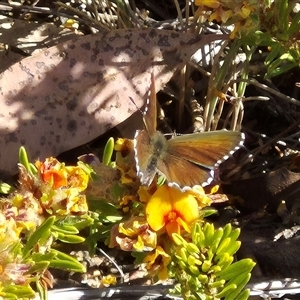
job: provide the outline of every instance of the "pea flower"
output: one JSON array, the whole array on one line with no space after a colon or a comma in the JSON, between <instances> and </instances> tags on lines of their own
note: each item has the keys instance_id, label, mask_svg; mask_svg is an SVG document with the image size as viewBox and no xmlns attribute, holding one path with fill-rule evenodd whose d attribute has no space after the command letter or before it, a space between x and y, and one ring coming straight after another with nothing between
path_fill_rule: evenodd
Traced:
<instances>
[{"instance_id":1,"label":"pea flower","mask_svg":"<svg viewBox=\"0 0 300 300\"><path fill-rule=\"evenodd\" d=\"M177 189L164 185L159 187L149 200L146 207L146 212L147 220L151 228L155 231L165 230L170 237L171 237L174 232L180 234L181 228L189 232L189 225L199 218L199 205L195 195L195 191L189 192L182 192Z\"/></svg>"},{"instance_id":2,"label":"pea flower","mask_svg":"<svg viewBox=\"0 0 300 300\"><path fill-rule=\"evenodd\" d=\"M88 209L85 195L79 194L87 188L89 178L87 173L79 166L66 166L54 158L47 158L44 162L36 161L36 165L41 182L39 186L41 194L40 201L42 206L47 212L51 214L54 212L60 215L66 215L70 213L85 213Z\"/></svg>"},{"instance_id":3,"label":"pea flower","mask_svg":"<svg viewBox=\"0 0 300 300\"><path fill-rule=\"evenodd\" d=\"M116 165L117 169L121 172L121 183L124 184L133 184L138 181L138 180L135 168L135 162L133 152L134 154L133 147L134 149L133 142L134 141L127 139L118 139L115 144L116 158Z\"/></svg>"},{"instance_id":4,"label":"pea flower","mask_svg":"<svg viewBox=\"0 0 300 300\"><path fill-rule=\"evenodd\" d=\"M171 256L165 252L163 248L159 246L158 246L152 251L144 258L143 262L146 263L146 268L151 276L158 276L159 280L164 280L169 279L167 266L168 266L171 260Z\"/></svg>"},{"instance_id":5,"label":"pea flower","mask_svg":"<svg viewBox=\"0 0 300 300\"><path fill-rule=\"evenodd\" d=\"M129 220L125 222L116 225L112 227L109 246L111 248L118 246L123 250L126 251L149 251L153 250L156 246L157 242L157 237L156 233L151 230L146 220L142 217L134 217Z\"/></svg>"}]
</instances>

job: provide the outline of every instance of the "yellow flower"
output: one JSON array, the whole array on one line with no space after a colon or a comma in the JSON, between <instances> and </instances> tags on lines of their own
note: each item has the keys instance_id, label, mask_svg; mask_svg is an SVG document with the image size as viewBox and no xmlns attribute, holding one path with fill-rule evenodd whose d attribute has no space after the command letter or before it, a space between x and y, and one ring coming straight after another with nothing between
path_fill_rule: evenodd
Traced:
<instances>
[{"instance_id":1,"label":"yellow flower","mask_svg":"<svg viewBox=\"0 0 300 300\"><path fill-rule=\"evenodd\" d=\"M123 196L120 202L120 206L121 206L123 212L125 213L129 212L131 207L134 202L137 202L137 197L132 195L126 195L124 196Z\"/></svg>"},{"instance_id":2,"label":"yellow flower","mask_svg":"<svg viewBox=\"0 0 300 300\"><path fill-rule=\"evenodd\" d=\"M77 166L67 166L69 167L65 167L65 169L67 172L67 186L78 190L78 192L84 191L87 187L88 185L89 177L88 175L81 167Z\"/></svg>"},{"instance_id":3,"label":"yellow flower","mask_svg":"<svg viewBox=\"0 0 300 300\"><path fill-rule=\"evenodd\" d=\"M233 14L232 10L225 10L221 7L220 6L217 10L210 15L209 20L211 22L215 20L215 21L225 23L233 16Z\"/></svg>"},{"instance_id":4,"label":"yellow flower","mask_svg":"<svg viewBox=\"0 0 300 300\"><path fill-rule=\"evenodd\" d=\"M243 5L239 13L240 16L245 19L249 17L250 13L254 11L253 10L252 6L248 5L250 4L247 4Z\"/></svg>"},{"instance_id":5,"label":"yellow flower","mask_svg":"<svg viewBox=\"0 0 300 300\"><path fill-rule=\"evenodd\" d=\"M212 199L206 195L206 194L203 188L199 185L195 185L192 189L187 192L192 195L197 199L199 207L202 208L206 207L211 205L212 201ZM216 193L219 187L220 186L213 186L209 194L211 194Z\"/></svg>"},{"instance_id":6,"label":"yellow flower","mask_svg":"<svg viewBox=\"0 0 300 300\"><path fill-rule=\"evenodd\" d=\"M143 217L135 217L127 221L114 226L111 231L109 247L112 248L118 245L122 250L127 251L149 251L153 250L156 246L157 242L157 236L155 232L151 231L147 222Z\"/></svg>"},{"instance_id":7,"label":"yellow flower","mask_svg":"<svg viewBox=\"0 0 300 300\"><path fill-rule=\"evenodd\" d=\"M198 219L199 215L198 206L199 205L197 199L195 198L195 194L198 195L198 192L188 192L182 192L177 189L164 185L159 187L155 193L152 196L147 204L146 208L146 212L147 220L149 224L154 231L158 231L164 228L170 237L174 233L180 234L180 230L183 229L189 232L190 231L189 226L191 223Z\"/></svg>"},{"instance_id":8,"label":"yellow flower","mask_svg":"<svg viewBox=\"0 0 300 300\"><path fill-rule=\"evenodd\" d=\"M128 139L118 138L115 143L115 151L122 152L123 156L126 156L129 152L133 151L133 141Z\"/></svg>"},{"instance_id":9,"label":"yellow flower","mask_svg":"<svg viewBox=\"0 0 300 300\"><path fill-rule=\"evenodd\" d=\"M195 5L198 6L206 6L210 8L218 8L220 5L220 1L216 0L195 0Z\"/></svg>"},{"instance_id":10,"label":"yellow flower","mask_svg":"<svg viewBox=\"0 0 300 300\"><path fill-rule=\"evenodd\" d=\"M101 283L100 287L108 287L112 285L116 285L117 281L116 277L112 275L106 275L108 276L103 276L102 280L101 278Z\"/></svg>"},{"instance_id":11,"label":"yellow flower","mask_svg":"<svg viewBox=\"0 0 300 300\"><path fill-rule=\"evenodd\" d=\"M158 275L159 280L165 280L169 278L168 275L168 271L167 267L170 263L171 259L170 255L167 254L162 247L158 246L158 247L149 253L144 259L144 263L146 263L146 268L151 276L152 274L153 278L154 276Z\"/></svg>"},{"instance_id":12,"label":"yellow flower","mask_svg":"<svg viewBox=\"0 0 300 300\"><path fill-rule=\"evenodd\" d=\"M58 189L62 187L69 187L76 188L80 191L86 190L88 183L89 178L87 173L83 169L78 166L65 166L64 163L60 163L57 159L51 157L42 162L38 161L35 163L41 178L43 182L50 186L54 189Z\"/></svg>"},{"instance_id":13,"label":"yellow flower","mask_svg":"<svg viewBox=\"0 0 300 300\"><path fill-rule=\"evenodd\" d=\"M43 209L47 211L50 214L54 213L61 215L65 215L71 213L87 213L88 208L85 195L79 194L88 188L89 175L79 166L65 166L65 164L60 162L54 158L48 158L43 162L36 162L36 166L38 171L39 177L41 182L38 187L40 192L39 200Z\"/></svg>"},{"instance_id":14,"label":"yellow flower","mask_svg":"<svg viewBox=\"0 0 300 300\"><path fill-rule=\"evenodd\" d=\"M151 197L151 192L150 194L149 188L148 188L145 186L140 186L137 192L139 197L140 202L143 203L147 203Z\"/></svg>"},{"instance_id":15,"label":"yellow flower","mask_svg":"<svg viewBox=\"0 0 300 300\"><path fill-rule=\"evenodd\" d=\"M124 184L132 184L138 181L138 180L135 168L134 150L133 141L128 139L118 139L115 144L116 158L116 166L119 171L120 169L121 175L121 183Z\"/></svg>"}]
</instances>

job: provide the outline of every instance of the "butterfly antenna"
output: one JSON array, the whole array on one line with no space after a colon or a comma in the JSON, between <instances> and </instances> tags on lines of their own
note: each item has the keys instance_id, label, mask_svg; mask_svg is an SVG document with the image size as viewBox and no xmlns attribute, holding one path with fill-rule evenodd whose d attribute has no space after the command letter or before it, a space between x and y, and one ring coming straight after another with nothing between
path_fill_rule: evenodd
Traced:
<instances>
[{"instance_id":1,"label":"butterfly antenna","mask_svg":"<svg viewBox=\"0 0 300 300\"><path fill-rule=\"evenodd\" d=\"M149 104L151 91L150 87L149 85L147 96L146 105L144 111L143 111L137 106L135 102L131 96L129 96L130 101L132 102L137 109L137 110L141 112L142 115L145 115L147 113Z\"/></svg>"}]
</instances>

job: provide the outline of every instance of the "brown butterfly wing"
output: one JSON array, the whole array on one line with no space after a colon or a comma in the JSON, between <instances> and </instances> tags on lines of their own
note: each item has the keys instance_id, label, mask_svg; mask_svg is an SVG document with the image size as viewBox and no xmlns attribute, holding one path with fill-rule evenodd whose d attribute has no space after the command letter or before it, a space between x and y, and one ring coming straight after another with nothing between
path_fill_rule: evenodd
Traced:
<instances>
[{"instance_id":1,"label":"brown butterfly wing","mask_svg":"<svg viewBox=\"0 0 300 300\"><path fill-rule=\"evenodd\" d=\"M192 134L178 136L168 141L168 154L182 158L200 166L211 168L219 164L225 160L243 145L244 137L244 133L233 131L216 131Z\"/></svg>"},{"instance_id":2,"label":"brown butterfly wing","mask_svg":"<svg viewBox=\"0 0 300 300\"><path fill-rule=\"evenodd\" d=\"M164 159L158 161L157 166L158 170L164 174L169 184L177 186L181 188L187 187L191 187L195 185L202 185L204 186L210 184L214 176L214 170L197 165L181 157L173 156L175 155L166 154Z\"/></svg>"},{"instance_id":3,"label":"brown butterfly wing","mask_svg":"<svg viewBox=\"0 0 300 300\"><path fill-rule=\"evenodd\" d=\"M210 132L178 136L168 141L168 148L163 158L157 162L157 168L166 175L168 182L179 187L191 187L197 184L200 184L204 186L210 184L214 176L214 171L222 161L226 160L228 157L242 145L244 138L244 134L239 132L227 131L214 131Z\"/></svg>"},{"instance_id":4,"label":"brown butterfly wing","mask_svg":"<svg viewBox=\"0 0 300 300\"><path fill-rule=\"evenodd\" d=\"M149 186L153 180L157 171L157 157L154 156L154 150L148 132L144 130L137 130L135 135L134 142L134 147L137 173L139 177L142 184Z\"/></svg>"}]
</instances>

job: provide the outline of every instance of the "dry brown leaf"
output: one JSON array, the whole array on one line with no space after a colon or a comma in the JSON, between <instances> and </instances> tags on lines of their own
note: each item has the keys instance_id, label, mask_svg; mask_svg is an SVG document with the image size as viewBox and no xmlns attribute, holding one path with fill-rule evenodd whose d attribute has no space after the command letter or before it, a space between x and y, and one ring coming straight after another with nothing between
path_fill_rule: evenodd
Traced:
<instances>
[{"instance_id":1,"label":"dry brown leaf","mask_svg":"<svg viewBox=\"0 0 300 300\"><path fill-rule=\"evenodd\" d=\"M129 101L129 96L133 98L139 108L144 104L150 80L150 73L154 72L157 90L161 89L169 80L176 68L189 60L192 54L203 45L212 41L227 38L223 35L210 35L200 36L196 34L154 29L123 29L81 37L47 49L38 55L27 58L13 65L0 75L0 174L11 174L17 171L16 165L20 145L25 146L31 160L56 155L92 140L129 117L137 108Z\"/></svg>"}]
</instances>

